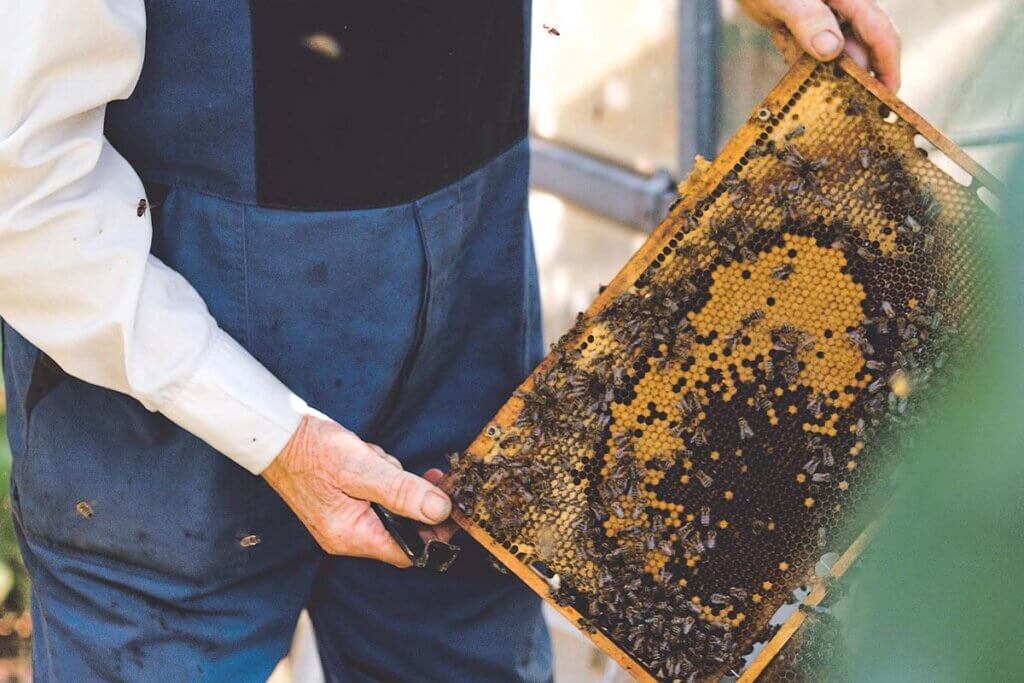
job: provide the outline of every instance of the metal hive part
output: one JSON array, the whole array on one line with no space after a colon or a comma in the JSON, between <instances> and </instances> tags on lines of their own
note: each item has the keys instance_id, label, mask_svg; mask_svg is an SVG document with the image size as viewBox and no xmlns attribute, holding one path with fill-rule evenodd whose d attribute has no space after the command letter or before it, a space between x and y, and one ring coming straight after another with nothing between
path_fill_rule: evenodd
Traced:
<instances>
[{"instance_id":1,"label":"metal hive part","mask_svg":"<svg viewBox=\"0 0 1024 683\"><path fill-rule=\"evenodd\" d=\"M793 68L714 162L683 183L683 195L657 230L464 454L455 457L445 485L457 503L456 518L475 538L639 679L712 680L742 669L744 655L769 635L768 620L797 587L807 584L822 553L849 549L855 538L843 526L898 451L895 442L924 418L923 406L947 384L976 338L985 332L988 287L980 243L995 216L977 194L983 185L997 192L999 184L850 60L820 65L806 57ZM974 179L965 186L939 168L915 142L915 135L932 142Z\"/></svg>"}]
</instances>

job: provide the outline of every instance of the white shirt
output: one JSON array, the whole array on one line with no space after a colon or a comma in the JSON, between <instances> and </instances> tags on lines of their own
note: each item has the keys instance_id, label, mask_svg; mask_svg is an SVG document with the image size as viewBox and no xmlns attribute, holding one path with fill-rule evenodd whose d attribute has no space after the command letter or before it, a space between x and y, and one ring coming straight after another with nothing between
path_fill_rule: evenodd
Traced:
<instances>
[{"instance_id":1,"label":"white shirt","mask_svg":"<svg viewBox=\"0 0 1024 683\"><path fill-rule=\"evenodd\" d=\"M127 98L135 87L144 56L145 14L142 0L0 0L0 305L0 314L13 328L56 361L71 376L133 396L149 409L160 412L255 474L261 472L290 439L306 409L306 405L219 327L196 290L180 275L149 254L152 232L148 210L141 218L136 211L145 190L136 173L103 137L105 107L109 101Z\"/></svg>"}]
</instances>

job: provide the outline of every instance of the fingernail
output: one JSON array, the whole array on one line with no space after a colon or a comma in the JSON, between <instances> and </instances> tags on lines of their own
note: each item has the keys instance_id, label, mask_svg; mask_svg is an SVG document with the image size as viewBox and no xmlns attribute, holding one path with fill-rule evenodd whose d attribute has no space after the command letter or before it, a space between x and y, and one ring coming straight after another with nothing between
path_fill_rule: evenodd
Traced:
<instances>
[{"instance_id":1,"label":"fingernail","mask_svg":"<svg viewBox=\"0 0 1024 683\"><path fill-rule=\"evenodd\" d=\"M421 507L421 511L424 516L430 520L437 523L445 520L450 514L450 502L433 491L428 491L425 495Z\"/></svg>"},{"instance_id":2,"label":"fingernail","mask_svg":"<svg viewBox=\"0 0 1024 683\"><path fill-rule=\"evenodd\" d=\"M834 55L840 46L840 40L833 32L826 30L820 32L813 37L811 42L814 49L820 58L828 58Z\"/></svg>"}]
</instances>

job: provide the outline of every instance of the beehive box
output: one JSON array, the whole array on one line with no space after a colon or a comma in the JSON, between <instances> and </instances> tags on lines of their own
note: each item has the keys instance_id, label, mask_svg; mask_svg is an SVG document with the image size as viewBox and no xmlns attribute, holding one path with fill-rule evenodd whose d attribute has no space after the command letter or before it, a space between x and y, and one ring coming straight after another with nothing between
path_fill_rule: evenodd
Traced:
<instances>
[{"instance_id":1,"label":"beehive box","mask_svg":"<svg viewBox=\"0 0 1024 683\"><path fill-rule=\"evenodd\" d=\"M457 504L456 518L474 537L640 680L712 680L741 669L753 645L769 637L769 619L813 573L814 564L828 551L844 552L856 536L843 527L897 451L894 438L910 430L984 327L987 291L980 239L995 217L977 193L999 183L848 59L821 65L808 58L798 62L713 163L692 175L663 223L466 451L454 459L446 485ZM964 185L929 159L927 143L972 177Z\"/></svg>"}]
</instances>

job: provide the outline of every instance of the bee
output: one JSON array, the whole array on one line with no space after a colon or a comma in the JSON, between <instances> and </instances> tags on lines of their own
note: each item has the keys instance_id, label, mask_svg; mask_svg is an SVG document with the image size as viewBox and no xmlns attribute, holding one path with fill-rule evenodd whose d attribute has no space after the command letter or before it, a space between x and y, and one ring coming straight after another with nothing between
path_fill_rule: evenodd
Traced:
<instances>
[{"instance_id":1,"label":"bee","mask_svg":"<svg viewBox=\"0 0 1024 683\"><path fill-rule=\"evenodd\" d=\"M829 161L825 159L808 160L793 144L786 144L781 153L781 159L785 165L796 172L800 181L813 189L817 189L820 183L817 174L829 165Z\"/></svg>"},{"instance_id":2,"label":"bee","mask_svg":"<svg viewBox=\"0 0 1024 683\"><path fill-rule=\"evenodd\" d=\"M137 217L142 217L145 213L148 207L148 203L146 198L140 198L137 205L136 209Z\"/></svg>"},{"instance_id":3,"label":"bee","mask_svg":"<svg viewBox=\"0 0 1024 683\"><path fill-rule=\"evenodd\" d=\"M738 421L739 431L739 436L741 440L745 440L753 437L754 433L746 419L741 417Z\"/></svg>"},{"instance_id":4,"label":"bee","mask_svg":"<svg viewBox=\"0 0 1024 683\"><path fill-rule=\"evenodd\" d=\"M710 487L713 483L713 478L702 471L704 470L698 470L695 475L703 486L706 488Z\"/></svg>"},{"instance_id":5,"label":"bee","mask_svg":"<svg viewBox=\"0 0 1024 683\"><path fill-rule=\"evenodd\" d=\"M932 222L942 213L943 205L936 198L929 187L925 187L922 191L919 200L923 207L925 218L928 223Z\"/></svg>"},{"instance_id":6,"label":"bee","mask_svg":"<svg viewBox=\"0 0 1024 683\"><path fill-rule=\"evenodd\" d=\"M697 427L699 428L694 429L691 439L691 444L698 447L706 446L709 443L705 432L703 428Z\"/></svg>"},{"instance_id":7,"label":"bee","mask_svg":"<svg viewBox=\"0 0 1024 683\"><path fill-rule=\"evenodd\" d=\"M774 379L774 362L770 356L766 356L764 360L762 365L763 369L766 379L770 381L770 380Z\"/></svg>"},{"instance_id":8,"label":"bee","mask_svg":"<svg viewBox=\"0 0 1024 683\"><path fill-rule=\"evenodd\" d=\"M763 386L759 386L757 393L755 396L755 403L758 408L766 412L772 408L772 404L766 391Z\"/></svg>"},{"instance_id":9,"label":"bee","mask_svg":"<svg viewBox=\"0 0 1024 683\"><path fill-rule=\"evenodd\" d=\"M561 36L560 31L556 28L547 24L543 24L543 29L549 34L555 36Z\"/></svg>"},{"instance_id":10,"label":"bee","mask_svg":"<svg viewBox=\"0 0 1024 683\"><path fill-rule=\"evenodd\" d=\"M787 356L782 363L781 371L784 381L788 384L795 384L799 376L800 369L798 361L792 356Z\"/></svg>"},{"instance_id":11,"label":"bee","mask_svg":"<svg viewBox=\"0 0 1024 683\"><path fill-rule=\"evenodd\" d=\"M816 473L812 475L812 481L815 483L820 483L829 482L831 479L831 473Z\"/></svg>"},{"instance_id":12,"label":"bee","mask_svg":"<svg viewBox=\"0 0 1024 683\"><path fill-rule=\"evenodd\" d=\"M815 201L819 204L823 206L828 209L833 209L836 205L834 201L824 194L819 192L815 196Z\"/></svg>"},{"instance_id":13,"label":"bee","mask_svg":"<svg viewBox=\"0 0 1024 683\"><path fill-rule=\"evenodd\" d=\"M822 415L824 396L821 392L816 392L811 397L807 405L807 409L816 417Z\"/></svg>"},{"instance_id":14,"label":"bee","mask_svg":"<svg viewBox=\"0 0 1024 683\"><path fill-rule=\"evenodd\" d=\"M790 263L784 263L772 270L772 277L777 280L787 280L796 268Z\"/></svg>"},{"instance_id":15,"label":"bee","mask_svg":"<svg viewBox=\"0 0 1024 683\"><path fill-rule=\"evenodd\" d=\"M822 462L826 467L830 467L834 466L834 458L831 446L826 445L822 450Z\"/></svg>"},{"instance_id":16,"label":"bee","mask_svg":"<svg viewBox=\"0 0 1024 683\"><path fill-rule=\"evenodd\" d=\"M936 303L937 295L937 290L934 288L929 288L926 295L925 301L925 305L929 307L934 307Z\"/></svg>"},{"instance_id":17,"label":"bee","mask_svg":"<svg viewBox=\"0 0 1024 683\"><path fill-rule=\"evenodd\" d=\"M722 182L723 186L731 193L738 197L744 197L748 195L750 191L750 184L748 180L740 178L732 171Z\"/></svg>"},{"instance_id":18,"label":"bee","mask_svg":"<svg viewBox=\"0 0 1024 683\"><path fill-rule=\"evenodd\" d=\"M700 404L699 399L692 391L685 394L680 395L678 402L681 411L684 417L690 417L700 411Z\"/></svg>"},{"instance_id":19,"label":"bee","mask_svg":"<svg viewBox=\"0 0 1024 683\"><path fill-rule=\"evenodd\" d=\"M865 362L865 367L872 370L876 371L880 371L885 369L887 364L882 361L874 360L869 360Z\"/></svg>"},{"instance_id":20,"label":"bee","mask_svg":"<svg viewBox=\"0 0 1024 683\"><path fill-rule=\"evenodd\" d=\"M891 319L895 317L895 311L891 303L887 301L881 301L881 308L886 317Z\"/></svg>"},{"instance_id":21,"label":"bee","mask_svg":"<svg viewBox=\"0 0 1024 683\"><path fill-rule=\"evenodd\" d=\"M736 600L741 602L745 602L749 597L749 592L741 587L732 587L729 592L732 597Z\"/></svg>"},{"instance_id":22,"label":"bee","mask_svg":"<svg viewBox=\"0 0 1024 683\"><path fill-rule=\"evenodd\" d=\"M798 221L802 215L799 207L799 197L789 190L780 185L772 183L769 188L773 205L782 210L784 217L788 220L792 222Z\"/></svg>"},{"instance_id":23,"label":"bee","mask_svg":"<svg viewBox=\"0 0 1024 683\"><path fill-rule=\"evenodd\" d=\"M717 532L712 529L707 531L705 541L706 545L708 549L714 549L716 545Z\"/></svg>"},{"instance_id":24,"label":"bee","mask_svg":"<svg viewBox=\"0 0 1024 683\"><path fill-rule=\"evenodd\" d=\"M806 128L802 123L788 132L784 136L785 140L789 141L793 139L804 135Z\"/></svg>"},{"instance_id":25,"label":"bee","mask_svg":"<svg viewBox=\"0 0 1024 683\"><path fill-rule=\"evenodd\" d=\"M718 593L713 593L710 597L710 602L714 604L720 605L725 604L729 602L729 596L724 594Z\"/></svg>"},{"instance_id":26,"label":"bee","mask_svg":"<svg viewBox=\"0 0 1024 683\"><path fill-rule=\"evenodd\" d=\"M700 521L703 526L708 526L710 523L710 507L706 506L702 506L700 510Z\"/></svg>"},{"instance_id":27,"label":"bee","mask_svg":"<svg viewBox=\"0 0 1024 683\"><path fill-rule=\"evenodd\" d=\"M743 328L749 327L755 323L764 319L765 315L764 311L760 309L755 309L744 316L740 321Z\"/></svg>"},{"instance_id":28,"label":"bee","mask_svg":"<svg viewBox=\"0 0 1024 683\"><path fill-rule=\"evenodd\" d=\"M857 155L860 165L863 170L867 170L871 165L871 154L868 148L862 147L858 149Z\"/></svg>"},{"instance_id":29,"label":"bee","mask_svg":"<svg viewBox=\"0 0 1024 683\"><path fill-rule=\"evenodd\" d=\"M742 331L738 331L728 334L724 339L724 348L730 351L730 353L734 352L736 348L742 340Z\"/></svg>"},{"instance_id":30,"label":"bee","mask_svg":"<svg viewBox=\"0 0 1024 683\"><path fill-rule=\"evenodd\" d=\"M844 111L845 115L856 116L863 115L866 111L866 107L858 98L850 97L847 101L847 105Z\"/></svg>"},{"instance_id":31,"label":"bee","mask_svg":"<svg viewBox=\"0 0 1024 683\"><path fill-rule=\"evenodd\" d=\"M910 228L913 234L919 234L922 230L922 226L920 222L915 219L913 215L907 214L904 219L906 226Z\"/></svg>"},{"instance_id":32,"label":"bee","mask_svg":"<svg viewBox=\"0 0 1024 683\"><path fill-rule=\"evenodd\" d=\"M867 338L862 329L855 329L848 332L847 335L851 342L861 350L866 355L874 355L875 350L873 346Z\"/></svg>"},{"instance_id":33,"label":"bee","mask_svg":"<svg viewBox=\"0 0 1024 683\"><path fill-rule=\"evenodd\" d=\"M810 460L803 466L803 470L812 476L814 475L818 468L820 460L816 457Z\"/></svg>"}]
</instances>

